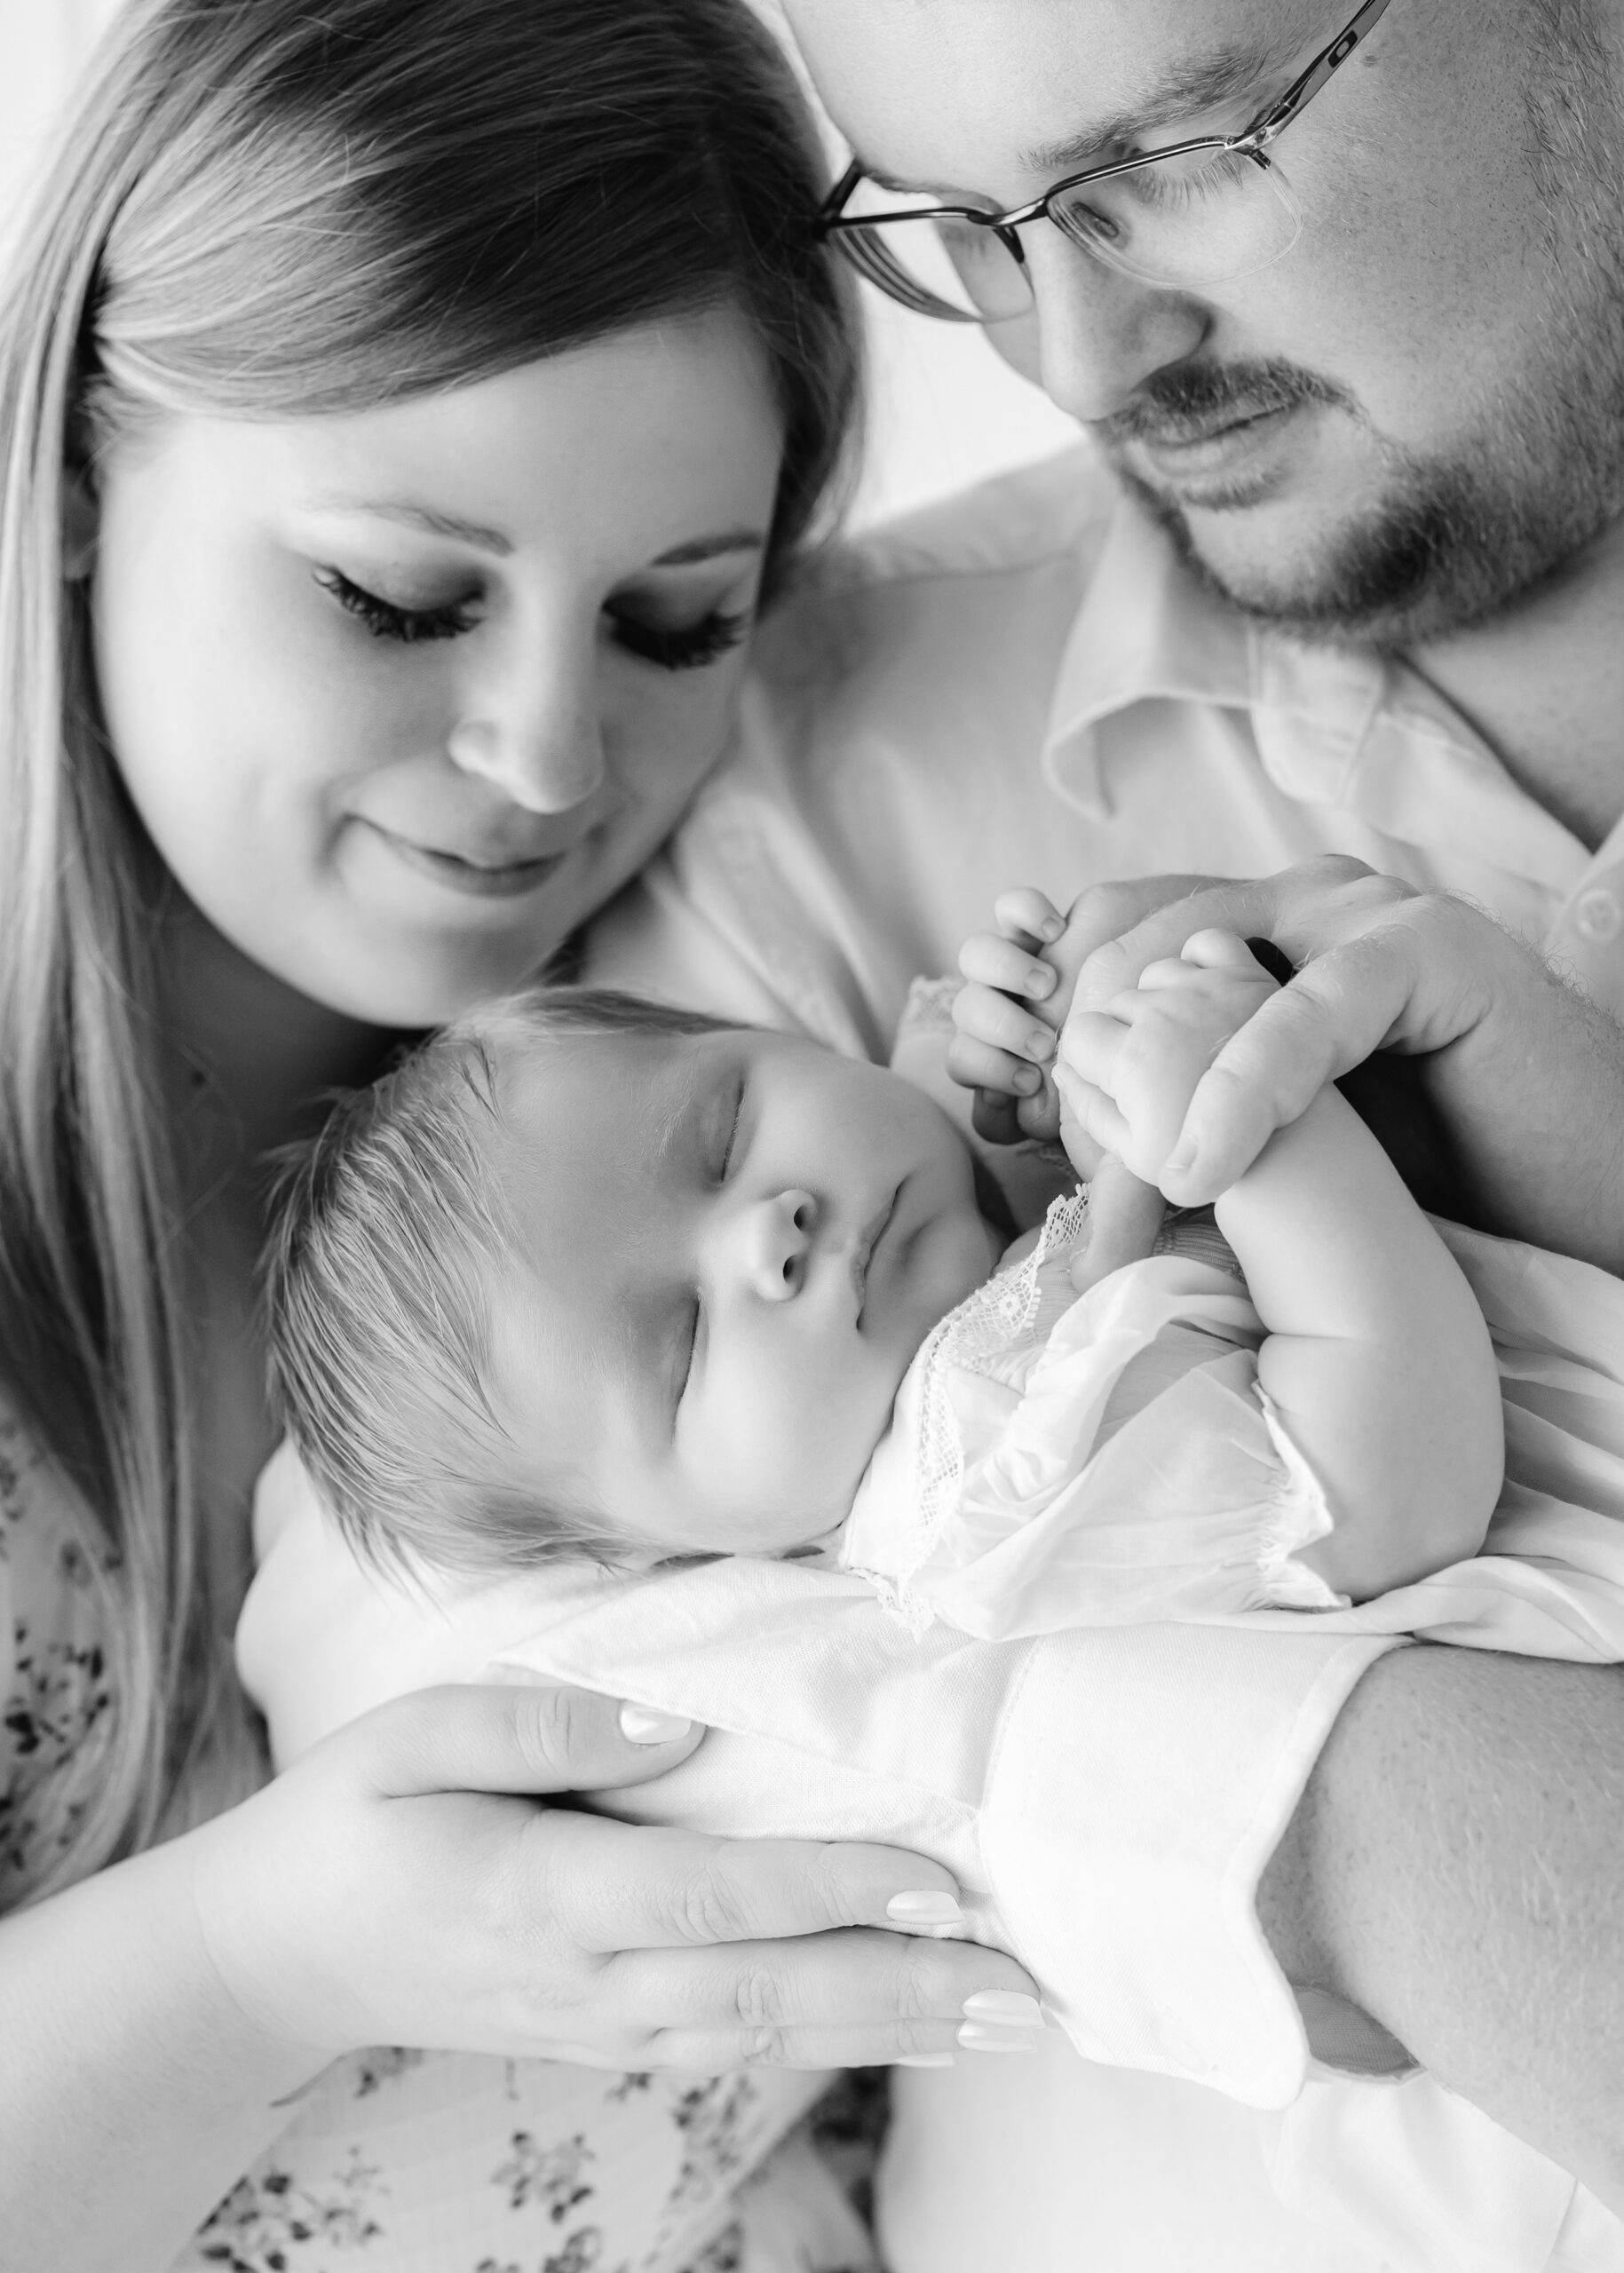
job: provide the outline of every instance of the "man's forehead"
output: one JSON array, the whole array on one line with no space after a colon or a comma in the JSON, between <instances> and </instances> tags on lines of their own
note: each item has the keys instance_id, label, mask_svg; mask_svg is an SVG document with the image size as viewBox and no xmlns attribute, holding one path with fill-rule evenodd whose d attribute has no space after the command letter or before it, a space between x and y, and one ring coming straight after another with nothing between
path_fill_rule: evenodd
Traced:
<instances>
[{"instance_id":1,"label":"man's forehead","mask_svg":"<svg viewBox=\"0 0 1624 2273\"><path fill-rule=\"evenodd\" d=\"M1335 34L1334 12L1311 0L786 0L787 12L823 99L857 154L883 178L910 186L986 191L1008 187L1012 171L1039 179L1088 162L1097 151L1161 124L1176 124L1250 95L1308 43Z\"/></svg>"}]
</instances>

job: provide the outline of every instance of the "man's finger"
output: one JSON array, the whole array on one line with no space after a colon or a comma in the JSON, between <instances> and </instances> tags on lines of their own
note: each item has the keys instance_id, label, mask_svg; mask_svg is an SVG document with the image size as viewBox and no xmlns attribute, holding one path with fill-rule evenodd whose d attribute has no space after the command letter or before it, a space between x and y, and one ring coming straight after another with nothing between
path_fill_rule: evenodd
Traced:
<instances>
[{"instance_id":1,"label":"man's finger","mask_svg":"<svg viewBox=\"0 0 1624 2273\"><path fill-rule=\"evenodd\" d=\"M1390 999L1384 990L1345 986L1348 949L1325 958L1261 1002L1256 1012L1224 1045L1194 1089L1164 1188L1179 1205L1206 1205L1245 1172L1276 1129L1295 1121L1326 1084L1363 1060L1378 1044L1390 1019Z\"/></svg>"},{"instance_id":2,"label":"man's finger","mask_svg":"<svg viewBox=\"0 0 1624 2273\"><path fill-rule=\"evenodd\" d=\"M1179 958L1187 939L1210 929L1270 938L1276 901L1273 878L1213 883L1201 880L1194 891L1164 899L1145 914L1094 947L1078 971L1073 1009L1091 1009L1138 983L1143 971L1153 963Z\"/></svg>"}]
</instances>

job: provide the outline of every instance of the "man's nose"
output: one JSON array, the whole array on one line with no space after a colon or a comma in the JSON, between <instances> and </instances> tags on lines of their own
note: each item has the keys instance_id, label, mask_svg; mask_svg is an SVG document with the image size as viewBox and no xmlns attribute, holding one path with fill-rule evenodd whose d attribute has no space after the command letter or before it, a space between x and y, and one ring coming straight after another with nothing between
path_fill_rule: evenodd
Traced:
<instances>
[{"instance_id":1,"label":"man's nose","mask_svg":"<svg viewBox=\"0 0 1624 2273\"><path fill-rule=\"evenodd\" d=\"M1035 305L1035 368L1029 370L1059 408L1088 424L1116 415L1154 373L1186 360L1200 348L1210 327L1210 313L1184 295L1135 279L1110 267L1050 226L1026 228L1022 236Z\"/></svg>"},{"instance_id":2,"label":"man's nose","mask_svg":"<svg viewBox=\"0 0 1624 2273\"><path fill-rule=\"evenodd\" d=\"M803 1289L818 1221L818 1202L811 1192L791 1187L748 1204L739 1228L740 1252L746 1285L758 1299L774 1303L793 1300Z\"/></svg>"},{"instance_id":3,"label":"man's nose","mask_svg":"<svg viewBox=\"0 0 1624 2273\"><path fill-rule=\"evenodd\" d=\"M464 690L460 715L448 739L448 755L460 769L489 780L522 809L542 814L566 812L590 801L604 785L606 767L595 639L586 632L532 638L516 631L502 648L482 659L484 665Z\"/></svg>"}]
</instances>

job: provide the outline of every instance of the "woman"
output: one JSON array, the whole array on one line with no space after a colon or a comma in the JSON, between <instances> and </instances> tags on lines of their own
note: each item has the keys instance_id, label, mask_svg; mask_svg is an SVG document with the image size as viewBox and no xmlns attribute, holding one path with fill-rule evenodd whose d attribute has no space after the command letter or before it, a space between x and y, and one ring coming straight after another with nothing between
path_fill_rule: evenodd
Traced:
<instances>
[{"instance_id":1,"label":"woman","mask_svg":"<svg viewBox=\"0 0 1624 2273\"><path fill-rule=\"evenodd\" d=\"M104 58L33 222L4 322L0 554L6 943L0 1009L0 1504L14 1662L7 1717L0 1998L7 2012L0 2258L53 2269L168 2265L333 2056L383 2041L480 2052L500 2115L479 2133L469 2173L512 2241L676 2264L818 2087L789 2075L720 2096L646 2071L722 2068L768 2049L801 2066L939 2051L971 1992L1022 1981L987 1952L819 1928L906 1920L947 1874L889 1849L723 1849L482 1795L582 1788L657 1774L695 1739L585 1696L495 1686L392 1707L268 1790L222 1653L249 1567L248 1493L269 1448L251 1298L264 1153L307 1129L330 1084L368 1078L399 1035L534 969L647 857L726 745L751 614L784 574L837 464L855 384L847 309L812 240L817 166L773 47L733 0L468 0L449 12L432 0L178 0L134 13ZM368 2244L371 2262L495 2263L471 2211L394 2237L360 2147L319 2198L271 2165L195 2244L196 2261L297 2265L299 2249ZM643 2104L676 2155L668 2184L626 2206L590 2133L609 2104ZM403 2171L433 2152L435 2092L396 2055L349 2076L355 2130L385 2100L417 2126ZM531 2055L640 2072L600 2078L555 2142L558 2076ZM241 1891L271 1879L279 1929L242 1946Z\"/></svg>"}]
</instances>

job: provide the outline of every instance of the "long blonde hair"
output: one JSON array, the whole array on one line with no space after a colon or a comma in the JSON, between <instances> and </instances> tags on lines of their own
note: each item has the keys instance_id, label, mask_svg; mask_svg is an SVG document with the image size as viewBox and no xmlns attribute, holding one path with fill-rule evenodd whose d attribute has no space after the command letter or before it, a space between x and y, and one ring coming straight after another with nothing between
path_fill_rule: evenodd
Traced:
<instances>
[{"instance_id":1,"label":"long blonde hair","mask_svg":"<svg viewBox=\"0 0 1624 2273\"><path fill-rule=\"evenodd\" d=\"M156 1010L154 938L166 879L127 802L97 714L86 589L67 552L70 502L101 448L139 420L179 412L265 418L356 408L461 384L671 313L732 303L756 325L772 368L788 437L772 549L777 568L806 531L844 452L858 384L850 301L816 240L817 146L781 57L741 0L156 0L123 18L86 89L24 241L0 329L0 1380L75 1490L90 1564L106 1596L115 1709L67 1786L33 1872L4 1893L35 1898L159 1836L208 1746L240 1768L250 1747L245 1711L221 1668L229 1606L210 1587L201 1540L189 1255L166 1107L167 1056Z\"/></svg>"}]
</instances>

